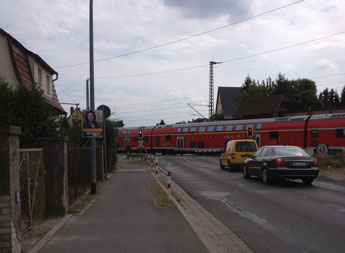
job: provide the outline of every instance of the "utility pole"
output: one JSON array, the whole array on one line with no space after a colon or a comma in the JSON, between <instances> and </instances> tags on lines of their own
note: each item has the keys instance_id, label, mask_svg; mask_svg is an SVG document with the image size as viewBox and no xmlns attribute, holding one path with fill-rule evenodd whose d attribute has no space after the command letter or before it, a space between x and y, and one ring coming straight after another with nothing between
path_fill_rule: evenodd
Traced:
<instances>
[{"instance_id":1,"label":"utility pole","mask_svg":"<svg viewBox=\"0 0 345 253\"><path fill-rule=\"evenodd\" d=\"M87 78L86 83L86 110L89 110L90 109L90 105L89 90L89 78Z\"/></svg>"},{"instance_id":2,"label":"utility pole","mask_svg":"<svg viewBox=\"0 0 345 253\"><path fill-rule=\"evenodd\" d=\"M211 120L212 115L213 117L214 100L214 87L213 70L213 65L217 64L221 64L223 62L220 62L210 61L210 65L209 82L209 119Z\"/></svg>"},{"instance_id":3,"label":"utility pole","mask_svg":"<svg viewBox=\"0 0 345 253\"><path fill-rule=\"evenodd\" d=\"M89 32L90 62L90 109L93 110L95 109L94 86L94 62L93 41L93 0L90 0L89 21ZM90 140L91 142L91 161L90 170L91 194L95 194L97 193L96 184L96 139L93 135Z\"/></svg>"}]
</instances>

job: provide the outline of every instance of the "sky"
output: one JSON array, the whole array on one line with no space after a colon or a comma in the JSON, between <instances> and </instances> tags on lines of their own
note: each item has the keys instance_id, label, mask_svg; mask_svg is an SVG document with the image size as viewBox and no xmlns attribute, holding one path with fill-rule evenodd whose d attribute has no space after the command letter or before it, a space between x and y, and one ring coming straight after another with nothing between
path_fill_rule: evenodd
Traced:
<instances>
[{"instance_id":1,"label":"sky","mask_svg":"<svg viewBox=\"0 0 345 253\"><path fill-rule=\"evenodd\" d=\"M336 90L340 93L345 84L345 0L241 0L115 0L94 0L93 8L94 16L95 106L106 105L112 110L111 119L123 120L126 127L154 125L163 119L167 125L200 117L188 104L192 105L201 115L208 117L209 90L209 61L224 62L214 66L214 99L216 103L217 88L221 86L240 87L247 75L256 80L275 79L281 72L288 79L308 78L314 80L319 92L327 88ZM0 27L10 34L27 48L40 56L60 74L55 84L60 103L79 103L79 108L86 109L86 80L89 76L89 0L1 0L0 17ZM71 105L62 105L68 113Z\"/></svg>"}]
</instances>

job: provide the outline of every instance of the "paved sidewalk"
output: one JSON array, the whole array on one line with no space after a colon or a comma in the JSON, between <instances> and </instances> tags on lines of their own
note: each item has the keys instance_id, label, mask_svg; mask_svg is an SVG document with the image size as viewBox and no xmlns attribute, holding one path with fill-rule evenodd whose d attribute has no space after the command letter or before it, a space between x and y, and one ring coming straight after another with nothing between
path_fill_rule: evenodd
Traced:
<instances>
[{"instance_id":1,"label":"paved sidewalk","mask_svg":"<svg viewBox=\"0 0 345 253\"><path fill-rule=\"evenodd\" d=\"M149 189L149 181L152 180L152 175L144 170L144 166L137 166L125 158L118 163L118 170L110 179L109 184L104 192L94 204L85 213L71 217L55 234L39 252L117 252L148 252L152 253L157 252L199 252L208 252L203 244L198 238L190 226L176 207L162 208L155 206L152 195Z\"/></svg>"}]
</instances>

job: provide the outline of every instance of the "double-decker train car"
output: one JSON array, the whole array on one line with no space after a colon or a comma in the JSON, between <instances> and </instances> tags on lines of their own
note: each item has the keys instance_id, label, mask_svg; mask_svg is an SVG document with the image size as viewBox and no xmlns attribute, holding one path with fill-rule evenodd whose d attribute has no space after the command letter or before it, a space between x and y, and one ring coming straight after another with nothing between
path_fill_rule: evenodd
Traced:
<instances>
[{"instance_id":1,"label":"double-decker train car","mask_svg":"<svg viewBox=\"0 0 345 253\"><path fill-rule=\"evenodd\" d=\"M304 148L310 148L323 153L330 151L335 151L345 149L345 114L329 114L325 115L309 115L289 117L257 119L222 121L151 126L132 128L124 128L120 129L120 135L118 139L118 147L119 151L141 152L171 154L198 153L217 153L221 152L227 141L237 139L244 139L248 138L248 129L252 129L252 138L257 141L258 146L281 144L282 145L295 145Z\"/></svg>"}]
</instances>

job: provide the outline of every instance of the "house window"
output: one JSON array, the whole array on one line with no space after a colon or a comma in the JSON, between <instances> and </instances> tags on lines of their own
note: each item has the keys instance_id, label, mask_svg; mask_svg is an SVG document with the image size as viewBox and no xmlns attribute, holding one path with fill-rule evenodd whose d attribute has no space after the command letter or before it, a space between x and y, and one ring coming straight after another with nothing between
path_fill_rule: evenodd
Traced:
<instances>
[{"instance_id":1,"label":"house window","mask_svg":"<svg viewBox=\"0 0 345 253\"><path fill-rule=\"evenodd\" d=\"M41 89L42 86L42 71L39 67L38 69L38 80L37 78L38 85Z\"/></svg>"},{"instance_id":2,"label":"house window","mask_svg":"<svg viewBox=\"0 0 345 253\"><path fill-rule=\"evenodd\" d=\"M51 93L51 88L50 77L48 74L46 77L46 90L48 95L52 94Z\"/></svg>"}]
</instances>

